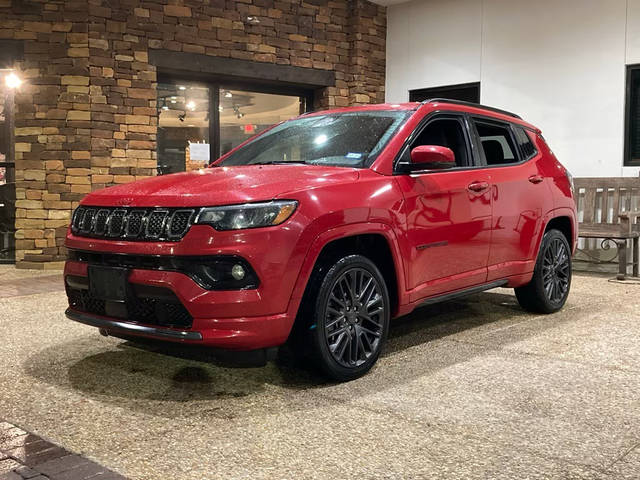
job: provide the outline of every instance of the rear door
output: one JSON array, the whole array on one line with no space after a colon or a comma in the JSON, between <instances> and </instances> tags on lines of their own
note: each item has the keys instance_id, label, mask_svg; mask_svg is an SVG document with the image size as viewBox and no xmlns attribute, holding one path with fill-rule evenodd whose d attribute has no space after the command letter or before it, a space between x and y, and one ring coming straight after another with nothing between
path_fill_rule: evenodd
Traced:
<instances>
[{"instance_id":1,"label":"rear door","mask_svg":"<svg viewBox=\"0 0 640 480\"><path fill-rule=\"evenodd\" d=\"M531 140L530 135L523 127L482 117L474 117L473 121L485 170L492 177L492 189L491 193L493 205L491 240L488 264L488 281L532 271L537 254L535 249L542 225L542 213L550 210L552 200L547 183L549 179L544 177L537 161L540 157Z\"/></svg>"},{"instance_id":2,"label":"rear door","mask_svg":"<svg viewBox=\"0 0 640 480\"><path fill-rule=\"evenodd\" d=\"M408 264L408 285L412 290L411 301L483 283L486 281L491 227L491 178L483 169L474 169L474 154L468 130L468 122L464 115L446 113L432 116L415 131L400 157L400 168L409 162L411 150L420 145L437 145L451 148L456 158L456 167L445 170L416 171L396 176L405 198L407 238L411 252Z\"/></svg>"}]
</instances>

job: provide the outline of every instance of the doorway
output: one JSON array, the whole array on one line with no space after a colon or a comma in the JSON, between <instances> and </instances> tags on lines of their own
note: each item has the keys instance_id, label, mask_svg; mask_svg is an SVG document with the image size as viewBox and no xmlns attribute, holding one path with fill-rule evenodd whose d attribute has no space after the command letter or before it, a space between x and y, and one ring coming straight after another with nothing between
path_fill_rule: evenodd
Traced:
<instances>
[{"instance_id":1,"label":"doorway","mask_svg":"<svg viewBox=\"0 0 640 480\"><path fill-rule=\"evenodd\" d=\"M203 167L272 125L304 113L310 104L311 94L307 92L271 89L265 91L257 87L243 87L190 82L184 80L168 79L159 81L157 98L159 117L157 141L158 175L195 170Z\"/></svg>"},{"instance_id":2,"label":"doorway","mask_svg":"<svg viewBox=\"0 0 640 480\"><path fill-rule=\"evenodd\" d=\"M13 131L13 92L5 86L5 82L0 83L0 263L15 263L15 202L16 198L15 185L15 161ZM0 77L4 77L8 71L0 71Z\"/></svg>"},{"instance_id":3,"label":"doorway","mask_svg":"<svg viewBox=\"0 0 640 480\"><path fill-rule=\"evenodd\" d=\"M429 88L410 90L409 95L411 102L421 102L428 99L437 98L443 98L468 102L475 103L480 103L480 82L452 85Z\"/></svg>"}]
</instances>

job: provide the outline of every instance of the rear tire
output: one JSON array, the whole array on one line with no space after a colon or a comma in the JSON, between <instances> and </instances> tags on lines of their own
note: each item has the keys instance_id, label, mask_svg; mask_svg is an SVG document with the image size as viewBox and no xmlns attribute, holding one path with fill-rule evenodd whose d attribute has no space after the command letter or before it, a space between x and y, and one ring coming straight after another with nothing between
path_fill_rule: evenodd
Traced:
<instances>
[{"instance_id":1,"label":"rear tire","mask_svg":"<svg viewBox=\"0 0 640 480\"><path fill-rule=\"evenodd\" d=\"M564 306L570 290L572 271L571 252L569 244L563 233L555 229L551 229L544 234L535 267L532 279L527 285L515 288L515 293L519 303L525 310L538 313L552 313L558 311Z\"/></svg>"},{"instance_id":2,"label":"rear tire","mask_svg":"<svg viewBox=\"0 0 640 480\"><path fill-rule=\"evenodd\" d=\"M302 316L298 320L297 350L305 350L315 365L329 378L339 381L347 381L355 379L367 373L377 361L387 337L390 315L390 302L387 286L379 270L373 262L361 255L348 255L333 261L317 266L309 282L301 310Z\"/></svg>"}]
</instances>

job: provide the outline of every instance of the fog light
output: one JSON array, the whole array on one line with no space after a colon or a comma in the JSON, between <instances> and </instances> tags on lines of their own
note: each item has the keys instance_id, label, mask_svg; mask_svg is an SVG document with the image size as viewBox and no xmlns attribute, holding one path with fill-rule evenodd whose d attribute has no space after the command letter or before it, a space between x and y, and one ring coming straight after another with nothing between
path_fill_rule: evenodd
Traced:
<instances>
[{"instance_id":1,"label":"fog light","mask_svg":"<svg viewBox=\"0 0 640 480\"><path fill-rule=\"evenodd\" d=\"M231 272L232 275L235 280L242 280L245 276L245 271L242 265L238 264L236 264L232 267Z\"/></svg>"}]
</instances>

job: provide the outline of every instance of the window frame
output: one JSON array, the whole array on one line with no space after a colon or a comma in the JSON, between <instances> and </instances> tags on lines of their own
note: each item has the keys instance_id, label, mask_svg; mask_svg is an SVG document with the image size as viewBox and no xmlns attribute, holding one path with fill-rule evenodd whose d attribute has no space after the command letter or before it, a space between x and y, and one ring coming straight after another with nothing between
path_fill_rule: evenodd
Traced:
<instances>
[{"instance_id":1,"label":"window frame","mask_svg":"<svg viewBox=\"0 0 640 480\"><path fill-rule=\"evenodd\" d=\"M514 137L516 140L516 145L520 153L521 163L527 162L529 160L535 157L540 153L535 143L531 138L527 132L532 131L521 125L514 124L510 124L513 132ZM525 153L520 145L517 140L516 129L521 129L528 139L532 146L533 151L530 155L526 156Z\"/></svg>"},{"instance_id":2,"label":"window frame","mask_svg":"<svg viewBox=\"0 0 640 480\"><path fill-rule=\"evenodd\" d=\"M157 83L171 84L176 85L181 84L209 88L209 152L210 156L209 165L221 157L219 103L220 105L220 90L243 90L248 92L294 96L298 96L301 101L300 114L313 112L314 90L282 85L265 83L261 84L239 80L235 81L211 78L204 78L199 75L180 74L180 75L159 72ZM156 145L156 156L158 151Z\"/></svg>"},{"instance_id":3,"label":"window frame","mask_svg":"<svg viewBox=\"0 0 640 480\"><path fill-rule=\"evenodd\" d=\"M631 128L633 89L633 76L636 71L640 76L640 64L634 64L630 65L626 65L626 73L625 104L624 137L624 147L623 166L627 167L640 166L640 159L633 160L631 153L631 140L632 133Z\"/></svg>"},{"instance_id":4,"label":"window frame","mask_svg":"<svg viewBox=\"0 0 640 480\"><path fill-rule=\"evenodd\" d=\"M489 117L474 115L471 116L471 122L478 147L479 158L483 168L497 168L513 166L525 163L526 162L535 156L535 155L525 159L516 140L515 133L513 130L514 124L510 122L506 122ZM506 129L511 139L512 143L515 147L514 152L512 152L517 160L513 162L491 165L487 163L485 153L481 143L481 139L476 127L476 123L482 123L504 128Z\"/></svg>"},{"instance_id":5,"label":"window frame","mask_svg":"<svg viewBox=\"0 0 640 480\"><path fill-rule=\"evenodd\" d=\"M466 170L477 167L477 144L475 144L470 130L469 120L468 116L464 112L450 111L435 111L425 116L406 139L403 145L394 159L393 169L394 174L399 174L403 175L410 174L426 174L433 173ZM403 167L402 159L406 154L411 145L427 126L437 120L455 120L459 122L463 130L467 150L467 154L470 164L463 166L458 166L446 169L428 170L413 170Z\"/></svg>"}]
</instances>

